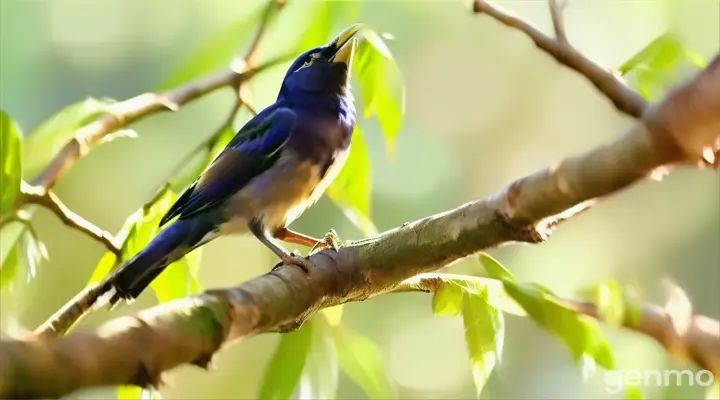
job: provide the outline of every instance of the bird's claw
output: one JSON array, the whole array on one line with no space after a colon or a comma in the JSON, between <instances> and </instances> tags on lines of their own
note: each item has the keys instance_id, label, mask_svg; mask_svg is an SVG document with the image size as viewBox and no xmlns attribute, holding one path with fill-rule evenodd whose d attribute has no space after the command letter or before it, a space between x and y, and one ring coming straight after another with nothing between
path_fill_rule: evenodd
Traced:
<instances>
[{"instance_id":1,"label":"bird's claw","mask_svg":"<svg viewBox=\"0 0 720 400\"><path fill-rule=\"evenodd\" d=\"M327 249L332 249L337 252L341 248L342 242L334 229L330 229L324 236L322 240L317 243L313 247L310 251L310 255Z\"/></svg>"},{"instance_id":2,"label":"bird's claw","mask_svg":"<svg viewBox=\"0 0 720 400\"><path fill-rule=\"evenodd\" d=\"M309 273L309 272L313 265L309 260L298 253L294 251L286 254L281 257L281 262L274 266L271 271L273 272L284 266L289 265L294 265L300 267L305 273Z\"/></svg>"}]
</instances>

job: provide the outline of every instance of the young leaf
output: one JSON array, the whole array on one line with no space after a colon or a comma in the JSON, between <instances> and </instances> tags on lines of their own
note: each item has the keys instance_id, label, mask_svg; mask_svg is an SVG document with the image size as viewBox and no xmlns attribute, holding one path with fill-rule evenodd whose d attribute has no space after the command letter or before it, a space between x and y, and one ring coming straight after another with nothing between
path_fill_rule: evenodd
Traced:
<instances>
[{"instance_id":1,"label":"young leaf","mask_svg":"<svg viewBox=\"0 0 720 400\"><path fill-rule=\"evenodd\" d=\"M364 109L363 113L365 118L376 115L386 140L387 153L393 155L395 139L400 129L403 116L405 112L405 88L402 75L389 50L377 33L369 29L364 29L364 36L366 40L361 41L358 47L355 68L359 83L362 102Z\"/></svg>"},{"instance_id":2,"label":"young leaf","mask_svg":"<svg viewBox=\"0 0 720 400\"><path fill-rule=\"evenodd\" d=\"M480 253L478 256L481 263L488 274L489 277L503 281L507 281L514 282L515 279L512 273L505 267L502 264L486 253Z\"/></svg>"},{"instance_id":3,"label":"young leaf","mask_svg":"<svg viewBox=\"0 0 720 400\"><path fill-rule=\"evenodd\" d=\"M336 326L333 330L335 344L341 369L372 399L386 399L397 398L395 385L387 368L382 353L372 341L358 332L343 326Z\"/></svg>"},{"instance_id":4,"label":"young leaf","mask_svg":"<svg viewBox=\"0 0 720 400\"><path fill-rule=\"evenodd\" d=\"M603 282L595 287L593 291L593 301L596 305L598 309L598 317L608 325L616 327L621 325L625 319L626 309L624 294L623 289L619 282L610 280Z\"/></svg>"},{"instance_id":5,"label":"young leaf","mask_svg":"<svg viewBox=\"0 0 720 400\"><path fill-rule=\"evenodd\" d=\"M77 130L99 116L109 111L110 106L115 100L88 98L84 100L66 107L43 122L26 136L24 164L24 173L31 176L35 174L50 161L77 132Z\"/></svg>"},{"instance_id":6,"label":"young leaf","mask_svg":"<svg viewBox=\"0 0 720 400\"><path fill-rule=\"evenodd\" d=\"M545 291L535 287L522 286L511 282L505 281L504 287L508 294L520 304L531 318L542 327L559 337L568 347L576 362L580 361L583 356L588 356L606 369L613 369L614 363L610 346L594 321L562 305L552 296Z\"/></svg>"},{"instance_id":7,"label":"young leaf","mask_svg":"<svg viewBox=\"0 0 720 400\"><path fill-rule=\"evenodd\" d=\"M480 396L489 376L497 362L501 359L504 339L504 319L502 313L488 303L487 292L475 296L465 292L462 303L462 312L465 331L465 337L472 365L472 371L478 398Z\"/></svg>"},{"instance_id":8,"label":"young leaf","mask_svg":"<svg viewBox=\"0 0 720 400\"><path fill-rule=\"evenodd\" d=\"M259 399L288 399L292 394L299 381L302 372L306 362L314 328L312 321L307 321L300 329L281 335L280 343L275 352L266 371L265 376L260 392Z\"/></svg>"},{"instance_id":9,"label":"young leaf","mask_svg":"<svg viewBox=\"0 0 720 400\"><path fill-rule=\"evenodd\" d=\"M2 290L6 287L10 285L15 279L17 275L19 268L20 260L19 249L19 245L16 243L10 250L8 254L5 258L0 266L0 290Z\"/></svg>"},{"instance_id":10,"label":"young leaf","mask_svg":"<svg viewBox=\"0 0 720 400\"><path fill-rule=\"evenodd\" d=\"M242 20L233 22L212 35L189 54L185 61L160 84L158 90L167 90L173 88L202 75L207 74L224 66L228 66L241 47L245 39L257 29L259 18L264 7L259 7L248 15ZM242 5L247 6L253 3L247 2Z\"/></svg>"},{"instance_id":11,"label":"young leaf","mask_svg":"<svg viewBox=\"0 0 720 400\"><path fill-rule=\"evenodd\" d=\"M698 53L685 48L675 35L666 32L655 39L630 59L618 68L618 72L624 76L633 73L630 77L629 82L642 96L649 100L654 100L660 97L664 91L678 80L678 66L681 61L686 61L703 69L706 63L702 56Z\"/></svg>"},{"instance_id":12,"label":"young leaf","mask_svg":"<svg viewBox=\"0 0 720 400\"><path fill-rule=\"evenodd\" d=\"M444 282L437 291L434 292L432 303L433 313L438 316L456 316L460 314L462 310L463 296L463 292L461 286L457 285L452 282Z\"/></svg>"},{"instance_id":13,"label":"young leaf","mask_svg":"<svg viewBox=\"0 0 720 400\"><path fill-rule=\"evenodd\" d=\"M323 320L314 318L307 322L313 323L312 335L310 347L304 367L301 374L298 389L300 399L333 399L336 397L338 384L338 361L330 324Z\"/></svg>"},{"instance_id":14,"label":"young leaf","mask_svg":"<svg viewBox=\"0 0 720 400\"><path fill-rule=\"evenodd\" d=\"M356 125L348 157L342 169L326 191L329 198L341 208L350 221L362 231L365 235L369 236L377 233L377 229L369 218L370 211L371 179L370 161L367 146L360 129Z\"/></svg>"},{"instance_id":15,"label":"young leaf","mask_svg":"<svg viewBox=\"0 0 720 400\"><path fill-rule=\"evenodd\" d=\"M11 210L20 191L22 171L22 133L17 125L4 111L0 109L0 211L1 215Z\"/></svg>"},{"instance_id":16,"label":"young leaf","mask_svg":"<svg viewBox=\"0 0 720 400\"><path fill-rule=\"evenodd\" d=\"M116 390L118 400L158 400L163 398L160 393L153 389L149 388L143 388L138 386L132 385L125 385L121 386L118 386Z\"/></svg>"},{"instance_id":17,"label":"young leaf","mask_svg":"<svg viewBox=\"0 0 720 400\"><path fill-rule=\"evenodd\" d=\"M442 278L443 282L440 287L435 293L433 299L433 311L435 315L454 316L459 315L462 310L462 300L465 293L475 296L482 295L490 305L504 312L519 316L526 316L525 312L505 291L500 281L472 276L456 275L447 275Z\"/></svg>"}]
</instances>

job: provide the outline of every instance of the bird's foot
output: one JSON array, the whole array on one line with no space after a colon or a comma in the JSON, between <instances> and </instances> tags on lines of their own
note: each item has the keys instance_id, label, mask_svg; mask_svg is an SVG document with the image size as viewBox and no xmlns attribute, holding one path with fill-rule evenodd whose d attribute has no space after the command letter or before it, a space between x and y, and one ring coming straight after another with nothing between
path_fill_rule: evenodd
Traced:
<instances>
[{"instance_id":1,"label":"bird's foot","mask_svg":"<svg viewBox=\"0 0 720 400\"><path fill-rule=\"evenodd\" d=\"M281 262L276 265L272 268L271 272L273 272L284 266L289 265L294 265L300 267L305 273L309 273L310 269L315 266L309 260L298 253L294 251L293 252L284 254L281 258Z\"/></svg>"},{"instance_id":2,"label":"bird's foot","mask_svg":"<svg viewBox=\"0 0 720 400\"><path fill-rule=\"evenodd\" d=\"M310 251L310 255L327 249L332 249L337 252L340 248L342 246L342 242L334 229L330 229L325 235L322 239L315 244Z\"/></svg>"}]
</instances>

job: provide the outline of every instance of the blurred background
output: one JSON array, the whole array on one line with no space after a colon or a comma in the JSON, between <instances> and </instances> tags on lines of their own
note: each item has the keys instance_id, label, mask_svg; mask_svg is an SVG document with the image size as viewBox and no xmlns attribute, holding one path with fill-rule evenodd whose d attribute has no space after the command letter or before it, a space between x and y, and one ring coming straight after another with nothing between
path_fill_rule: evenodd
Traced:
<instances>
[{"instance_id":1,"label":"blurred background","mask_svg":"<svg viewBox=\"0 0 720 400\"><path fill-rule=\"evenodd\" d=\"M407 90L406 113L393 158L388 160L380 128L374 119L361 121L372 159L372 218L380 231L490 195L508 182L617 137L634 122L619 112L582 77L535 48L526 36L485 16L472 14L466 2L445 0L409 1L361 1L356 21L337 21L335 33L346 23L361 21L395 38L387 43L403 73ZM258 24L257 19L248 20L265 2L218 0L1 0L0 5L0 105L26 132L65 106L89 97L123 99L154 89L208 37L232 24ZM716 173L683 168L659 182L643 182L563 224L545 245L512 245L488 251L524 281L539 282L561 295L572 296L579 290L609 278L639 284L650 298L663 303L662 281L669 277L685 290L696 312L720 318L720 184ZM226 116L233 94L225 89L192 103L177 112L155 115L132 126L140 136L103 145L81 160L58 184L55 191L69 207L102 228L116 233L127 217L151 197L181 157L211 134ZM370 337L379 346L402 398L475 398L461 319L433 317L430 294L395 294L346 305L342 322ZM573 45L607 69L617 67L670 27L685 45L710 59L720 49L720 3L716 0L570 0L566 13L566 30ZM484 390L483 398L621 398L623 394L607 394L600 371L585 377L561 342L528 320L508 316L504 358ZM46 210L37 210L33 221L51 256L21 293L3 294L1 322L4 333L36 327L83 287L105 249L99 244L64 226ZM167 398L255 398L280 335L266 333L220 351L212 373L185 366L170 373L161 394ZM200 281L204 288L233 286L266 272L275 261L267 249L251 237L232 237L211 242L203 252ZM666 357L663 349L647 337L606 328L620 369L686 368ZM363 235L325 198L293 224L294 229L320 237L332 226L343 239L358 239ZM270 31L260 57L270 57L305 26L314 1L290 1ZM493 2L551 34L552 28L545 0L508 0ZM274 100L287 63L252 80L252 104L260 109ZM702 398L704 387L647 388L646 398ZM342 373L337 398L366 398L364 392ZM115 316L153 305L157 301L149 290L136 304L112 312ZM446 268L461 273L479 272L479 263L469 258ZM85 318L80 326L93 326L110 317L105 311ZM112 388L73 395L86 398L113 397ZM234 124L239 128L249 117L243 111Z\"/></svg>"}]
</instances>

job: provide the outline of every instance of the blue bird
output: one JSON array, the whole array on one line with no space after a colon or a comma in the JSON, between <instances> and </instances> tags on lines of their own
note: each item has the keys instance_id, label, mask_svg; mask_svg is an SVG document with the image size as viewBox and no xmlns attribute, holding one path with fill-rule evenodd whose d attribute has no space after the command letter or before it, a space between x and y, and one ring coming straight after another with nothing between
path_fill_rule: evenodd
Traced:
<instances>
[{"instance_id":1,"label":"blue bird","mask_svg":"<svg viewBox=\"0 0 720 400\"><path fill-rule=\"evenodd\" d=\"M306 270L312 266L308 260L283 248L277 240L308 246L327 245L336 249L330 233L320 240L290 230L286 227L319 199L343 166L349 151L356 115L354 101L349 87L350 71L360 25L354 25L341 32L330 44L306 51L294 61L285 75L276 101L245 124L193 184L189 186L161 220L160 226L168 225L144 249L109 275L101 284L101 290L113 305L122 299L132 302L169 265L193 250L222 235L251 233L282 260L277 266L294 264Z\"/></svg>"}]
</instances>

